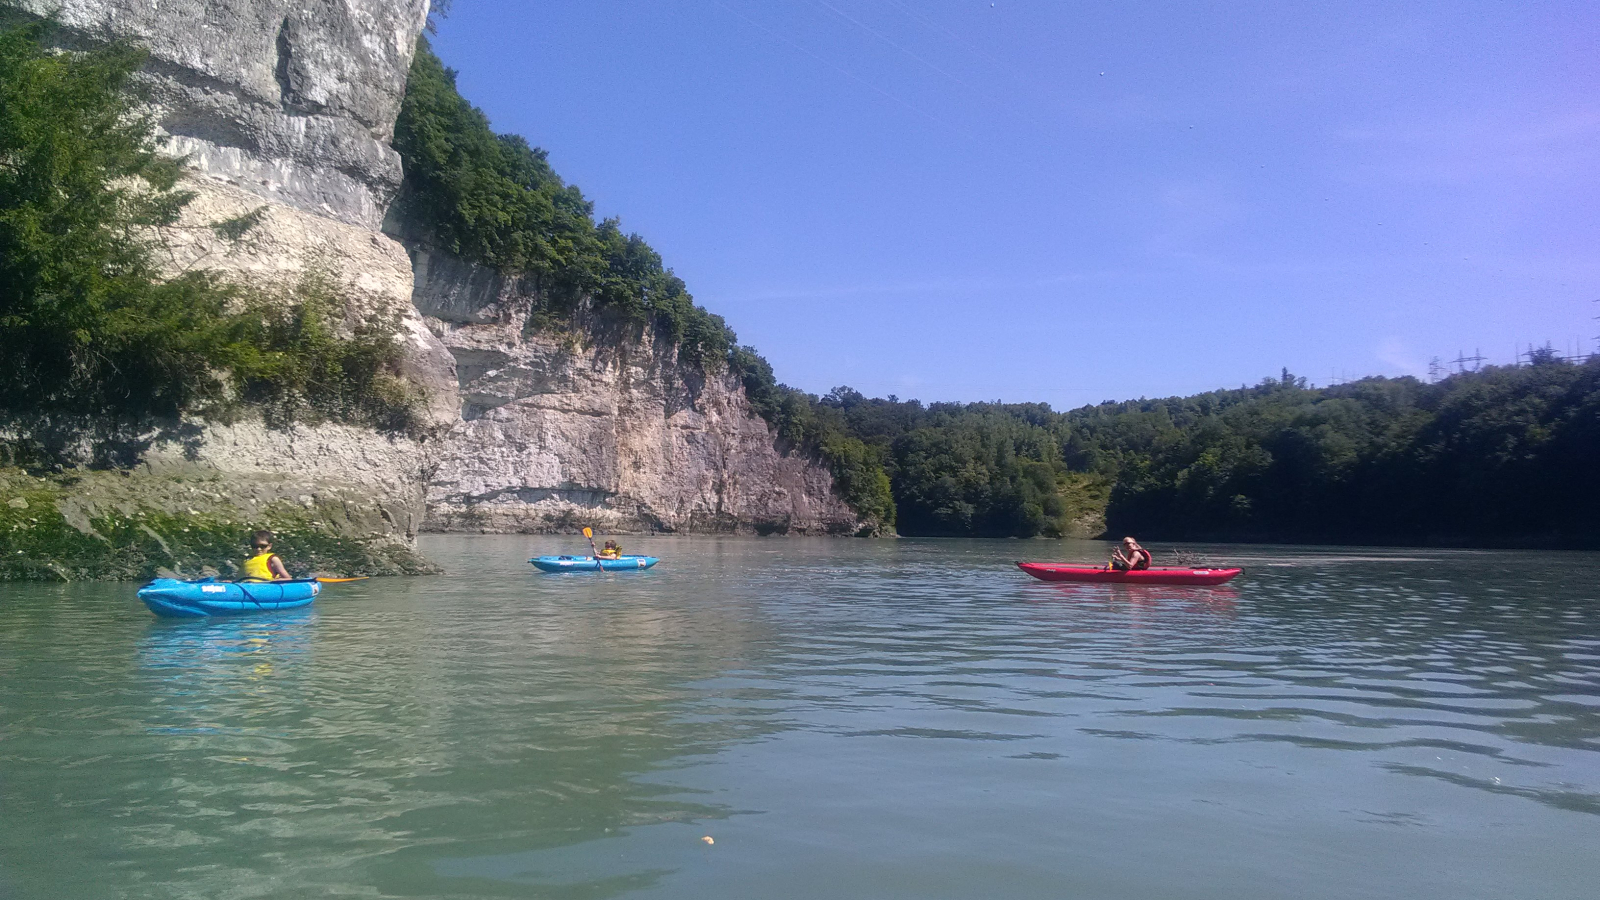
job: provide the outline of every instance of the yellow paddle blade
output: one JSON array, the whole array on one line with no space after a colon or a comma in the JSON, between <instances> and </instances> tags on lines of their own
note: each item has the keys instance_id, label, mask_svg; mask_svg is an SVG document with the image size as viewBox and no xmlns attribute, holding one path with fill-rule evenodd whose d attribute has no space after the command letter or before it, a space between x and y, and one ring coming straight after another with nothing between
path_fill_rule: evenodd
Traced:
<instances>
[{"instance_id":1,"label":"yellow paddle blade","mask_svg":"<svg viewBox=\"0 0 1600 900\"><path fill-rule=\"evenodd\" d=\"M360 576L356 577L335 578L325 577L317 577L316 581L323 584L336 584L362 581L367 580L368 576Z\"/></svg>"},{"instance_id":2,"label":"yellow paddle blade","mask_svg":"<svg viewBox=\"0 0 1600 900\"><path fill-rule=\"evenodd\" d=\"M593 534L591 527L583 527L582 532L583 536L587 538L592 538Z\"/></svg>"}]
</instances>

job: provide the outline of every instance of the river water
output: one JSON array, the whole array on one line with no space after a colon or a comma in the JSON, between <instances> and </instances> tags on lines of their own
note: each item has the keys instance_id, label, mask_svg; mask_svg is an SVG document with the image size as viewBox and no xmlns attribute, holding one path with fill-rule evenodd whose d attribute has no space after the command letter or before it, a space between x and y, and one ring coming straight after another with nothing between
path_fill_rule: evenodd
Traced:
<instances>
[{"instance_id":1,"label":"river water","mask_svg":"<svg viewBox=\"0 0 1600 900\"><path fill-rule=\"evenodd\" d=\"M123 585L0 585L0 898L510 897L555 898L1594 898L1600 883L1600 555L1238 547L1201 548L1211 560L1238 560L1247 572L1227 588L1072 586L1034 582L1009 565L1017 557L1103 561L1105 545L1068 542L663 538L624 541L665 561L646 573L541 575L523 561L533 552L579 552L573 538L431 537L423 548L453 574L329 587L310 611L200 622L154 620Z\"/></svg>"}]
</instances>

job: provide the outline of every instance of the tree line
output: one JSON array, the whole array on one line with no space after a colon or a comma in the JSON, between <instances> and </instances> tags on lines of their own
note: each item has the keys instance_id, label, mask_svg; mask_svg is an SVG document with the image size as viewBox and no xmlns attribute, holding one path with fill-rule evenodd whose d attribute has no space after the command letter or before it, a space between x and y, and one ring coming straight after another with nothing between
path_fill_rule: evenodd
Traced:
<instances>
[{"instance_id":1,"label":"tree line","mask_svg":"<svg viewBox=\"0 0 1600 900\"><path fill-rule=\"evenodd\" d=\"M1429 384L1413 378L1369 378L1336 387L1314 388L1286 372L1253 386L1178 397L1107 403L1059 413L1042 404L949 404L867 398L845 387L813 400L816 412L865 443L889 478L901 534L1028 537L1067 534L1100 504L1108 532L1161 539L1508 545L1596 546L1600 538L1600 356L1579 363L1536 352L1530 365L1491 367Z\"/></svg>"},{"instance_id":2,"label":"tree line","mask_svg":"<svg viewBox=\"0 0 1600 900\"><path fill-rule=\"evenodd\" d=\"M421 40L394 137L407 172L397 211L445 250L533 281L540 305L529 327L568 324L582 307L675 344L684 360L711 373L733 373L781 446L826 460L841 496L869 523L910 535L1019 537L1133 533L1156 539L1600 545L1600 358L1576 362L1537 352L1526 366L1491 367L1429 384L1412 378L1373 378L1319 390L1285 372L1251 387L1055 411L1045 404L932 403L866 396L845 386L818 397L778 383L770 365L694 299L646 241L594 216L591 204L521 137L496 134ZM315 273L282 297L264 298L200 271L164 278L153 263L154 227L174 223L187 201L180 161L164 156L133 85L145 53L123 43L70 53L50 50L52 24L39 22L0 30L0 426L39 416L88 416L130 425L191 414L222 419L255 409L271 423L332 420L394 430L414 427L416 398L400 376L393 321L344 323L336 291ZM254 222L216 223L220 233L238 240Z\"/></svg>"},{"instance_id":3,"label":"tree line","mask_svg":"<svg viewBox=\"0 0 1600 900\"><path fill-rule=\"evenodd\" d=\"M1600 537L1600 356L1578 363L1536 352L1530 365L1494 367L1455 375L1431 385L1412 378L1375 378L1316 390L1287 375L1251 388L1161 401L1106 405L1072 412L1069 461L1117 473L1106 520L1113 531L1138 530L1155 537L1366 542L1594 546Z\"/></svg>"},{"instance_id":4,"label":"tree line","mask_svg":"<svg viewBox=\"0 0 1600 900\"><path fill-rule=\"evenodd\" d=\"M544 153L516 135L495 135L486 116L457 93L454 73L445 66L421 39L395 134L407 175L398 206L401 218L449 252L532 280L539 303L532 326L568 324L580 306L677 343L681 357L709 371L731 371L741 378L750 401L785 446L818 455L830 465L840 495L866 519L909 535L1033 537L1133 532L1153 538L1501 543L1547 538L1568 544L1593 543L1600 495L1591 461L1600 450L1595 359L1580 365L1543 353L1530 366L1491 368L1429 384L1410 378L1376 378L1317 390L1285 372L1251 387L1180 397L1103 404L1060 413L1043 404L937 403L870 398L845 386L818 397L778 383L768 362L738 340L722 319L695 305L686 287L640 236L624 233L616 220L595 221L591 204L552 170Z\"/></svg>"}]
</instances>

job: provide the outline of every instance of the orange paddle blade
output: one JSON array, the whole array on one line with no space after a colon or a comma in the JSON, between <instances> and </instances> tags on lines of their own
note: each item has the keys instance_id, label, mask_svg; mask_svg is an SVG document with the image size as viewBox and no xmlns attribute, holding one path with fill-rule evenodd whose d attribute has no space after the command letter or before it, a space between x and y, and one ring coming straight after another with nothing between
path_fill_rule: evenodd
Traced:
<instances>
[{"instance_id":1,"label":"orange paddle blade","mask_svg":"<svg viewBox=\"0 0 1600 900\"><path fill-rule=\"evenodd\" d=\"M356 577L335 578L325 577L317 577L316 581L323 584L336 584L362 581L367 580L368 576L360 576Z\"/></svg>"},{"instance_id":2,"label":"orange paddle blade","mask_svg":"<svg viewBox=\"0 0 1600 900\"><path fill-rule=\"evenodd\" d=\"M582 534L587 538L592 538L593 534L591 527L584 527L582 530Z\"/></svg>"}]
</instances>

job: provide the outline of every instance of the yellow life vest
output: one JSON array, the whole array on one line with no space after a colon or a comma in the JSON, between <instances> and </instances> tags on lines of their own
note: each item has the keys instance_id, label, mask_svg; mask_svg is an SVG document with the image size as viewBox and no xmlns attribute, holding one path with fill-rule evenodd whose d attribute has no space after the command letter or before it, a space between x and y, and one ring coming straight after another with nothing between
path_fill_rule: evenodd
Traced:
<instances>
[{"instance_id":1,"label":"yellow life vest","mask_svg":"<svg viewBox=\"0 0 1600 900\"><path fill-rule=\"evenodd\" d=\"M270 550L248 558L244 561L243 570L245 577L267 580L273 580L275 576L270 567L269 562L274 555Z\"/></svg>"}]
</instances>

